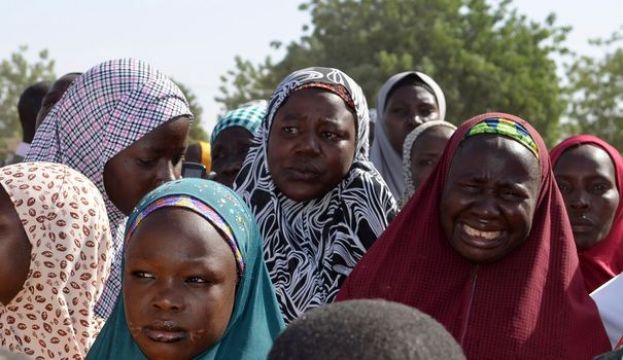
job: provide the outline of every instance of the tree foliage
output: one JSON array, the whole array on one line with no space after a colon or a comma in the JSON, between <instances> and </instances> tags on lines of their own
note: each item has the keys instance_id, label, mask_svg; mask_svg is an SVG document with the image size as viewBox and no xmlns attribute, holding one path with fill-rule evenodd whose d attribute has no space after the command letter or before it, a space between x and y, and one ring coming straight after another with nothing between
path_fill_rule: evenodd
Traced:
<instances>
[{"instance_id":1,"label":"tree foliage","mask_svg":"<svg viewBox=\"0 0 623 360\"><path fill-rule=\"evenodd\" d=\"M201 123L202 116L203 110L199 104L196 96L189 87L181 83L176 81L176 84L180 89L185 96L189 104L192 113L194 117L191 127L189 138L189 142L204 141L209 141L209 136L207 132L202 128Z\"/></svg>"},{"instance_id":2,"label":"tree foliage","mask_svg":"<svg viewBox=\"0 0 623 360\"><path fill-rule=\"evenodd\" d=\"M51 81L55 78L54 69L54 61L49 59L49 55L47 50L40 51L35 61L30 63L27 59L27 54L28 48L22 45L18 50L10 55L7 59L3 59L0 63L0 158L3 158L6 151L6 143L11 139L17 138L21 136L21 128L17 111L17 103L22 92L29 86L37 82L45 80Z\"/></svg>"},{"instance_id":3,"label":"tree foliage","mask_svg":"<svg viewBox=\"0 0 623 360\"><path fill-rule=\"evenodd\" d=\"M587 56L578 56L567 69L569 106L567 130L569 134L587 133L597 135L623 151L623 48L617 46L623 38L620 34L616 33L608 40L594 40L593 45L609 49L602 58L597 59Z\"/></svg>"},{"instance_id":4,"label":"tree foliage","mask_svg":"<svg viewBox=\"0 0 623 360\"><path fill-rule=\"evenodd\" d=\"M510 0L505 0L495 5L489 5L486 0L312 0L301 5L300 10L311 12L311 29L298 40L287 45L287 53L284 59L274 64L269 56L264 62L255 65L237 56L235 69L222 76L221 96L215 99L230 108L254 98L267 98L281 79L294 70L310 66L327 66L341 68L359 82L373 107L378 89L388 77L397 72L415 69L431 75L440 85L446 94L448 106L447 120L458 123L480 113L493 110L514 113L532 122L550 142L555 139L558 121L565 107L552 55L568 51L563 46L569 28L556 25L554 16L550 15L543 24L528 20L513 8ZM277 48L284 45L276 41L272 45Z\"/></svg>"}]
</instances>

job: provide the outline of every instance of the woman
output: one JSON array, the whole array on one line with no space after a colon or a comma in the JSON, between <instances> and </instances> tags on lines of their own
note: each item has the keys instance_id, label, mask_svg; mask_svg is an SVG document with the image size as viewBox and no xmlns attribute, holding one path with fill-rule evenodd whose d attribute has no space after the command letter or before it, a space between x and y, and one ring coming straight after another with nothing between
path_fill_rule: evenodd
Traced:
<instances>
[{"instance_id":1,"label":"woman","mask_svg":"<svg viewBox=\"0 0 623 360\"><path fill-rule=\"evenodd\" d=\"M402 197L401 204L404 206L415 192L422 182L426 180L436 165L444 150L446 145L456 128L453 124L443 121L429 121L419 126L415 129L407 136L403 145L403 171L405 182L405 192Z\"/></svg>"},{"instance_id":2,"label":"woman","mask_svg":"<svg viewBox=\"0 0 623 360\"><path fill-rule=\"evenodd\" d=\"M110 270L112 246L105 205L97 188L81 174L63 165L47 163L21 163L0 169L0 223L2 243L0 249L0 348L39 359L66 359L83 358L100 330L102 323L96 320L94 312L95 303L102 291Z\"/></svg>"},{"instance_id":3,"label":"woman","mask_svg":"<svg viewBox=\"0 0 623 360\"><path fill-rule=\"evenodd\" d=\"M538 133L525 121L515 116L501 113L489 113L475 117L461 125L454 134L435 170L375 245L361 261L342 287L338 300L358 298L382 298L416 307L442 323L458 341L469 359L499 359L511 357L521 359L588 359L610 348L596 308L584 288L569 222L552 174L547 149Z\"/></svg>"},{"instance_id":4,"label":"woman","mask_svg":"<svg viewBox=\"0 0 623 360\"><path fill-rule=\"evenodd\" d=\"M146 196L129 217L126 230L127 239L123 277L123 291L112 314L86 359L261 359L266 357L274 339L283 327L282 318L262 256L260 234L252 215L244 203L233 191L215 182L198 179L185 179L165 184Z\"/></svg>"},{"instance_id":5,"label":"woman","mask_svg":"<svg viewBox=\"0 0 623 360\"><path fill-rule=\"evenodd\" d=\"M160 72L142 61L131 59L122 59L104 62L89 70L78 78L53 108L37 132L27 159L31 161L45 161L65 164L87 176L99 189L105 201L112 233L114 249L113 268L102 298L98 303L97 314L105 319L110 313L121 287L120 272L123 229L127 216L142 197L161 183L181 177L181 165L192 116L186 100L177 86Z\"/></svg>"},{"instance_id":6,"label":"woman","mask_svg":"<svg viewBox=\"0 0 623 360\"><path fill-rule=\"evenodd\" d=\"M236 190L250 206L256 217L264 239L264 255L287 323L306 311L326 303L332 302L343 280L392 219L396 209L395 201L384 183L367 158L368 146L368 118L366 101L358 85L342 71L329 68L309 68L291 73L278 87L272 97L267 116L261 126L236 182Z\"/></svg>"},{"instance_id":7,"label":"woman","mask_svg":"<svg viewBox=\"0 0 623 360\"><path fill-rule=\"evenodd\" d=\"M214 180L227 186L232 187L235 179L239 172L250 147L254 136L257 130L266 114L266 101L261 101L255 104L246 105L226 113L223 117L219 119L212 132L211 139L213 146L213 157L215 175Z\"/></svg>"},{"instance_id":8,"label":"woman","mask_svg":"<svg viewBox=\"0 0 623 360\"><path fill-rule=\"evenodd\" d=\"M405 190L405 182L402 170L402 146L407 135L418 126L428 121L445 119L446 107L445 97L441 89L435 81L425 74L419 72L411 71L394 75L387 80L380 90L377 99L377 122L375 126L374 142L371 147L370 156L371 161L378 170L396 199L400 199Z\"/></svg>"},{"instance_id":9,"label":"woman","mask_svg":"<svg viewBox=\"0 0 623 360\"><path fill-rule=\"evenodd\" d=\"M564 199L578 250L581 268L587 291L590 293L609 280L623 271L623 194L623 159L616 149L601 139L591 135L579 135L567 139L552 149L551 156L556 180Z\"/></svg>"}]
</instances>

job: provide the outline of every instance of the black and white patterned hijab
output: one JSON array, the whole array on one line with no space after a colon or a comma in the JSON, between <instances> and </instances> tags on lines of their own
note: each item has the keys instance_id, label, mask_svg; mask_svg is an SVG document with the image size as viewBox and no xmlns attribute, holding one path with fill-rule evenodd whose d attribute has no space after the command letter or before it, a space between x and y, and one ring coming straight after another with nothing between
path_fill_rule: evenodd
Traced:
<instances>
[{"instance_id":1,"label":"black and white patterned hijab","mask_svg":"<svg viewBox=\"0 0 623 360\"><path fill-rule=\"evenodd\" d=\"M314 67L296 71L285 78L275 91L270 102L267 116L262 123L235 183L236 190L250 206L255 215L264 239L264 255L286 322L290 322L306 311L333 301L343 281L368 249L385 229L396 213L396 203L390 191L368 158L368 107L361 88L348 76L340 70L329 68ZM277 189L268 170L267 159L267 148L271 125L279 108L294 91L309 83L322 83L344 86L355 105L358 131L356 152L352 167L339 184L321 198L303 202L296 202L288 198Z\"/></svg>"}]
</instances>

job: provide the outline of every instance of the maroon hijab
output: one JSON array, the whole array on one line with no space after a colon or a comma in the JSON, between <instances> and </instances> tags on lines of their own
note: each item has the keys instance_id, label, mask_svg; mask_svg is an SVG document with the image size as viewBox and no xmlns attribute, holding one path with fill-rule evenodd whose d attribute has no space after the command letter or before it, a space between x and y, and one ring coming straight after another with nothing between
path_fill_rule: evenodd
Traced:
<instances>
[{"instance_id":1,"label":"maroon hijab","mask_svg":"<svg viewBox=\"0 0 623 360\"><path fill-rule=\"evenodd\" d=\"M580 266L582 272L586 287L589 293L623 271L623 159L618 151L612 146L603 140L593 135L579 135L568 138L556 146L551 152L551 159L553 166L565 151L576 146L587 144L596 146L604 150L612 160L616 176L616 185L619 191L620 197L619 204L613 220L611 229L607 237L597 244L589 249L578 251Z\"/></svg>"},{"instance_id":2,"label":"maroon hijab","mask_svg":"<svg viewBox=\"0 0 623 360\"><path fill-rule=\"evenodd\" d=\"M440 161L427 182L423 184L389 227L363 258L343 285L337 299L380 298L403 303L417 308L441 322L459 342L470 359L587 359L611 349L595 305L586 292L579 268L572 232L561 195L556 186L546 148L540 135L525 121L515 116L501 113L489 113L472 118L461 125L451 139ZM540 155L541 186L531 231L525 243L496 263L478 265L470 262L457 253L447 241L440 223L440 199L452 159L467 131L480 121L500 117L522 124L537 144Z\"/></svg>"}]
</instances>

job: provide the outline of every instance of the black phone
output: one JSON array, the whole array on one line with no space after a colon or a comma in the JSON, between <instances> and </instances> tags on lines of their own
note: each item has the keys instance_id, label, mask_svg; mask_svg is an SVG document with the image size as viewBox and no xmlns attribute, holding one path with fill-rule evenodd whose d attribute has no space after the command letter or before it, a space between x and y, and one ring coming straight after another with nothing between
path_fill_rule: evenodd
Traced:
<instances>
[{"instance_id":1,"label":"black phone","mask_svg":"<svg viewBox=\"0 0 623 360\"><path fill-rule=\"evenodd\" d=\"M203 179L207 178L206 167L202 164L194 162L184 162L182 168L182 177L185 178L203 178Z\"/></svg>"}]
</instances>

